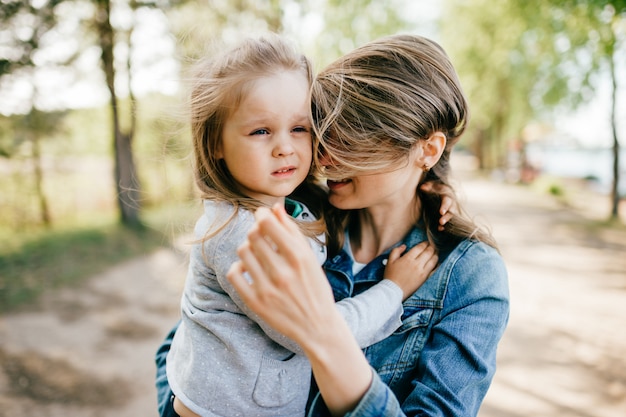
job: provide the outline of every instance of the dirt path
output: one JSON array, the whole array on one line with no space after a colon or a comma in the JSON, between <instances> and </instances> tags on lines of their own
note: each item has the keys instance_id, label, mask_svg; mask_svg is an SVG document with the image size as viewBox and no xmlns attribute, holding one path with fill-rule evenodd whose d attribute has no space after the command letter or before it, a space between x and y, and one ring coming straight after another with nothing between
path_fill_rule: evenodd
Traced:
<instances>
[{"instance_id":1,"label":"dirt path","mask_svg":"<svg viewBox=\"0 0 626 417\"><path fill-rule=\"evenodd\" d=\"M36 311L8 315L0 318L0 357L4 373L0 368L0 417L131 417L156 416L156 395L153 387L154 375L153 357L158 344L177 319L179 299L185 272L185 254L173 250L162 249L152 254L121 264L91 279L79 288L69 289L46 295Z\"/></svg>"},{"instance_id":2,"label":"dirt path","mask_svg":"<svg viewBox=\"0 0 626 417\"><path fill-rule=\"evenodd\" d=\"M539 197L522 188L469 180L462 185L473 213L481 213L479 219L490 225L499 241L509 269L512 300L511 321L499 352L499 370L479 417L563 416L584 417L623 417L626 413L626 260L626 233L611 231L595 233L577 225L582 219L577 210L564 210L548 197ZM67 289L46 295L36 310L1 316L0 324L0 417L119 417L156 416L153 355L163 336L178 317L178 300L185 272L185 254L183 250L162 249L153 254L117 266L91 279L79 288Z\"/></svg>"}]
</instances>

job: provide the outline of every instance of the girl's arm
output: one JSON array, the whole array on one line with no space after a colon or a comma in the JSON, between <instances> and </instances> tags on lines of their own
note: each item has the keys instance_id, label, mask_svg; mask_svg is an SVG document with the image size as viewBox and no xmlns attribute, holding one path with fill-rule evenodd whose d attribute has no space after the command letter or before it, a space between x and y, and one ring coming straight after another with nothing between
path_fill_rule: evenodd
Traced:
<instances>
[{"instance_id":1,"label":"girl's arm","mask_svg":"<svg viewBox=\"0 0 626 417\"><path fill-rule=\"evenodd\" d=\"M402 302L416 291L428 278L436 266L438 258L433 247L427 242L423 242L405 252L406 246L402 245L393 249L389 255L383 280L365 291L355 296L343 299L335 304L361 348L365 348L378 342L391 335L402 323L401 318L403 313Z\"/></svg>"}]
</instances>

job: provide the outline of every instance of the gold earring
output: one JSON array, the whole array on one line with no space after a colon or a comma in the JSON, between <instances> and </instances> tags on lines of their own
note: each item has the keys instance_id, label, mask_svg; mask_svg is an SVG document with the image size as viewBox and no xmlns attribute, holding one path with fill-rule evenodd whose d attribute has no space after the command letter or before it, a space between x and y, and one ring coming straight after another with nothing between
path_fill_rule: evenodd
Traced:
<instances>
[{"instance_id":1,"label":"gold earring","mask_svg":"<svg viewBox=\"0 0 626 417\"><path fill-rule=\"evenodd\" d=\"M428 172L430 169L430 167L426 164L424 164L422 168L424 172Z\"/></svg>"}]
</instances>

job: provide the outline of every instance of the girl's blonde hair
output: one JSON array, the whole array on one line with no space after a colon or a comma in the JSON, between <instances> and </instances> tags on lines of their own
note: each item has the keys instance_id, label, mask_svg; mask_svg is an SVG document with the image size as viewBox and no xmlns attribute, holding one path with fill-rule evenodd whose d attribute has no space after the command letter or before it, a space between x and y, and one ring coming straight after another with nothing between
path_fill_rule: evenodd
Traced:
<instances>
[{"instance_id":1,"label":"girl's blonde hair","mask_svg":"<svg viewBox=\"0 0 626 417\"><path fill-rule=\"evenodd\" d=\"M224 124L228 118L238 107L245 97L254 81L285 71L297 71L306 77L310 84L313 78L312 64L309 59L279 35L268 34L255 38L249 38L220 54L203 60L197 63L193 72L189 107L191 122L195 177L201 198L227 202L235 206L234 214L222 225L205 238L216 233L236 215L238 208L255 209L264 204L259 201L243 194L222 159L217 158L217 152L221 144ZM301 224L307 235L315 235L324 230L323 226L321 205L326 198L323 191L319 188L311 175L292 195L295 199L307 205L320 221Z\"/></svg>"},{"instance_id":2,"label":"girl's blonde hair","mask_svg":"<svg viewBox=\"0 0 626 417\"><path fill-rule=\"evenodd\" d=\"M407 163L409 153L419 141L425 140L438 131L446 135L447 143L439 162L429 170L420 183L431 181L435 183L434 192L427 194L418 188L416 192L421 209L421 218L429 239L440 250L449 249L465 237L483 241L495 247L495 241L488 233L479 229L470 217L466 215L458 204L450 179L450 152L465 129L469 118L469 109L455 70L443 49L433 41L419 36L395 35L371 42L343 56L327 67L312 82L312 114L318 153L314 154L316 166L323 170L319 161L319 154L326 154L334 163L330 169L334 179L346 178L388 169ZM331 234L329 254L336 253L343 245L343 231L350 223L351 211L334 210L326 219ZM438 231L442 192L453 198L458 208L443 232Z\"/></svg>"}]
</instances>

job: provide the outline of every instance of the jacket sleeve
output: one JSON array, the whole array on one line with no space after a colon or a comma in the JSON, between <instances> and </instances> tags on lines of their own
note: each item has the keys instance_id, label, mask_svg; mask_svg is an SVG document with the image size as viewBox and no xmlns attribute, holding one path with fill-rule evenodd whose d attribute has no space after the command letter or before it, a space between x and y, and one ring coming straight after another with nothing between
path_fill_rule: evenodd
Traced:
<instances>
[{"instance_id":1,"label":"jacket sleeve","mask_svg":"<svg viewBox=\"0 0 626 417\"><path fill-rule=\"evenodd\" d=\"M376 374L369 389L355 409L346 415L351 417L376 415L383 416L424 416L459 417L476 416L495 372L496 350L507 323L509 312L509 298L506 269L500 257L486 249L472 250L472 256L461 257L451 269L444 305L435 318L427 341L417 360L417 365L411 385L412 389L404 399L399 401L393 391ZM309 416L328 415L321 399L317 398L312 404Z\"/></svg>"}]
</instances>

